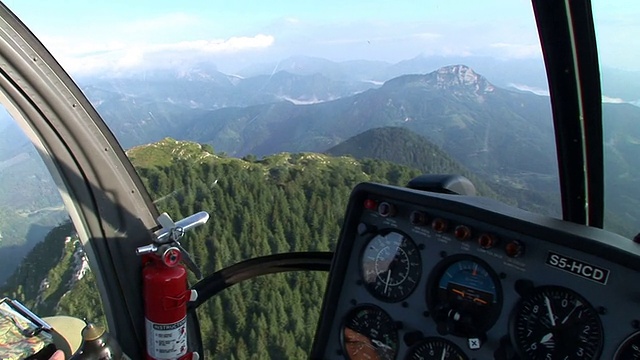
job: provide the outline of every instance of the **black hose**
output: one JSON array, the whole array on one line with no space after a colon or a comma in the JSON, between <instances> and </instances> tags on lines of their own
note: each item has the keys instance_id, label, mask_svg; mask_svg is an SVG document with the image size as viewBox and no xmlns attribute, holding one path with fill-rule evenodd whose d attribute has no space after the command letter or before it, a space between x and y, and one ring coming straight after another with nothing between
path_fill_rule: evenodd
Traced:
<instances>
[{"instance_id":1,"label":"black hose","mask_svg":"<svg viewBox=\"0 0 640 360\"><path fill-rule=\"evenodd\" d=\"M333 257L333 252L296 252L290 253L276 254L255 258L240 262L218 271L204 278L192 286L192 289L197 291L198 295L197 300L189 303L188 308L189 312L193 312L202 304L223 290L240 282L264 275L283 272L300 271L329 271Z\"/></svg>"}]
</instances>

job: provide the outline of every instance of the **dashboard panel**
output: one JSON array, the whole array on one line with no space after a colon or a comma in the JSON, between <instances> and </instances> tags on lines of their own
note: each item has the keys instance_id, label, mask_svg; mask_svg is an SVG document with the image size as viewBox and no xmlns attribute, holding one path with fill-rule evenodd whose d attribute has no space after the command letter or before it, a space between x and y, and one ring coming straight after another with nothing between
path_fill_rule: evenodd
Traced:
<instances>
[{"instance_id":1,"label":"dashboard panel","mask_svg":"<svg viewBox=\"0 0 640 360\"><path fill-rule=\"evenodd\" d=\"M352 192L334 259L311 355L312 359L640 359L640 245L612 233L526 212L486 198L441 194L363 182Z\"/></svg>"}]
</instances>

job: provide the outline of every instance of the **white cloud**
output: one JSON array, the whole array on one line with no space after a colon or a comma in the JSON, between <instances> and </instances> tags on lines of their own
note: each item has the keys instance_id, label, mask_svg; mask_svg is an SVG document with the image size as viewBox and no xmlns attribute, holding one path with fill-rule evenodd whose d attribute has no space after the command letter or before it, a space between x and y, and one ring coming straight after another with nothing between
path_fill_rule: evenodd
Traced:
<instances>
[{"instance_id":1,"label":"white cloud","mask_svg":"<svg viewBox=\"0 0 640 360\"><path fill-rule=\"evenodd\" d=\"M274 44L275 38L270 35L259 34L253 37L234 37L224 40L222 39L187 41L170 44L162 44L149 47L148 51L201 51L210 53L221 52L228 52L241 51L251 49L255 49L266 48Z\"/></svg>"},{"instance_id":2,"label":"white cloud","mask_svg":"<svg viewBox=\"0 0 640 360\"><path fill-rule=\"evenodd\" d=\"M529 86L521 84L516 84L512 83L507 85L521 91L525 91L533 93L537 95L546 96L550 96L548 89L543 89ZM602 100L603 103L617 103L615 104L625 103L624 99L610 97L603 95Z\"/></svg>"},{"instance_id":3,"label":"white cloud","mask_svg":"<svg viewBox=\"0 0 640 360\"><path fill-rule=\"evenodd\" d=\"M323 44L352 44L361 43L384 42L391 42L407 40L433 40L441 37L441 34L433 33L413 33L415 34L392 36L374 36L370 37L350 38L343 38L324 40L318 41L318 43Z\"/></svg>"},{"instance_id":4,"label":"white cloud","mask_svg":"<svg viewBox=\"0 0 640 360\"><path fill-rule=\"evenodd\" d=\"M616 98L610 97L603 95L602 98L602 102L605 103L625 103L625 101L624 100L620 98Z\"/></svg>"},{"instance_id":5,"label":"white cloud","mask_svg":"<svg viewBox=\"0 0 640 360\"><path fill-rule=\"evenodd\" d=\"M523 44L501 43L493 43L489 45L492 48L497 49L501 52L503 56L510 58L532 58L541 56L541 50L540 45L536 44Z\"/></svg>"},{"instance_id":6,"label":"white cloud","mask_svg":"<svg viewBox=\"0 0 640 360\"><path fill-rule=\"evenodd\" d=\"M170 58L179 62L191 59L197 59L206 54L224 54L268 48L274 44L275 38L270 35L259 34L251 37L233 37L226 39L221 39L186 41L172 43L150 44L111 42L113 43L75 42L74 46L70 46L65 42L61 42L56 39L49 39L45 44L67 71L73 74L86 75L104 71L122 71L142 66L149 67L161 66L151 59L157 59L160 54L171 54Z\"/></svg>"},{"instance_id":7,"label":"white cloud","mask_svg":"<svg viewBox=\"0 0 640 360\"><path fill-rule=\"evenodd\" d=\"M510 83L508 86L517 89L517 90L530 92L537 95L544 96L550 96L549 91L550 90L535 87L527 86L528 85Z\"/></svg>"},{"instance_id":8,"label":"white cloud","mask_svg":"<svg viewBox=\"0 0 640 360\"><path fill-rule=\"evenodd\" d=\"M121 31L135 35L142 33L155 33L159 31L165 31L168 29L172 29L190 26L193 26L201 21L197 16L183 13L168 13L170 14L165 14L152 18L144 19L122 24L116 28Z\"/></svg>"}]
</instances>

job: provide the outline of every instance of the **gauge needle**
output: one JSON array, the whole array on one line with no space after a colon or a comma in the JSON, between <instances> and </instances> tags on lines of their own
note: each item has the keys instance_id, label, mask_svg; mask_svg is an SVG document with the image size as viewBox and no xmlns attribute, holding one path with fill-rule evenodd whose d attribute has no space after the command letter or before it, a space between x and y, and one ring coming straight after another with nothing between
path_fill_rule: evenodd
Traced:
<instances>
[{"instance_id":1,"label":"gauge needle","mask_svg":"<svg viewBox=\"0 0 640 360\"><path fill-rule=\"evenodd\" d=\"M554 328L556 325L555 321L555 317L552 310L551 304L549 298L545 296L545 304L547 308L551 324ZM564 321L563 322L564 324Z\"/></svg>"},{"instance_id":2,"label":"gauge needle","mask_svg":"<svg viewBox=\"0 0 640 360\"><path fill-rule=\"evenodd\" d=\"M546 343L550 341L553 337L553 333L549 333L542 337L542 339L540 341L541 344L546 345Z\"/></svg>"},{"instance_id":3,"label":"gauge needle","mask_svg":"<svg viewBox=\"0 0 640 360\"><path fill-rule=\"evenodd\" d=\"M443 349L442 356L441 355L441 360L445 360L446 359L448 354L447 353L446 349Z\"/></svg>"},{"instance_id":4,"label":"gauge needle","mask_svg":"<svg viewBox=\"0 0 640 360\"><path fill-rule=\"evenodd\" d=\"M371 342L377 346L378 348L382 348L393 349L388 345L386 344L381 341L376 339L372 339Z\"/></svg>"},{"instance_id":5,"label":"gauge needle","mask_svg":"<svg viewBox=\"0 0 640 360\"><path fill-rule=\"evenodd\" d=\"M463 291L456 289L452 289L452 293L453 292L459 295L464 298L465 294Z\"/></svg>"},{"instance_id":6,"label":"gauge needle","mask_svg":"<svg viewBox=\"0 0 640 360\"><path fill-rule=\"evenodd\" d=\"M387 293L387 289L388 289L391 276L391 270L388 270L387 279L386 277L385 286L384 293Z\"/></svg>"},{"instance_id":7,"label":"gauge needle","mask_svg":"<svg viewBox=\"0 0 640 360\"><path fill-rule=\"evenodd\" d=\"M583 304L579 301L576 301L576 305L574 307L566 317L565 317L561 323L562 324L564 324L578 307L582 305Z\"/></svg>"}]
</instances>

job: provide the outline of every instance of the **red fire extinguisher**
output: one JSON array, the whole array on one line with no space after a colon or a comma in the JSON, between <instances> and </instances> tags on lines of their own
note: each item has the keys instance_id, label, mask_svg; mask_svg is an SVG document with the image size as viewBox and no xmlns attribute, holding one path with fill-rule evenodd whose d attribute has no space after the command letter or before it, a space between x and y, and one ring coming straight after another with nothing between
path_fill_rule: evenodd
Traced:
<instances>
[{"instance_id":1,"label":"red fire extinguisher","mask_svg":"<svg viewBox=\"0 0 640 360\"><path fill-rule=\"evenodd\" d=\"M137 248L137 254L142 256L143 266L143 292L145 312L146 334L146 359L151 360L199 360L199 354L188 351L187 332L187 302L196 300L198 294L193 290L189 290L187 282L187 271L182 262L186 262L199 279L201 274L187 253L178 242L186 230L205 223L209 216L205 211L191 216L176 223L166 214L162 214L158 220L162 227L153 244Z\"/></svg>"}]
</instances>

